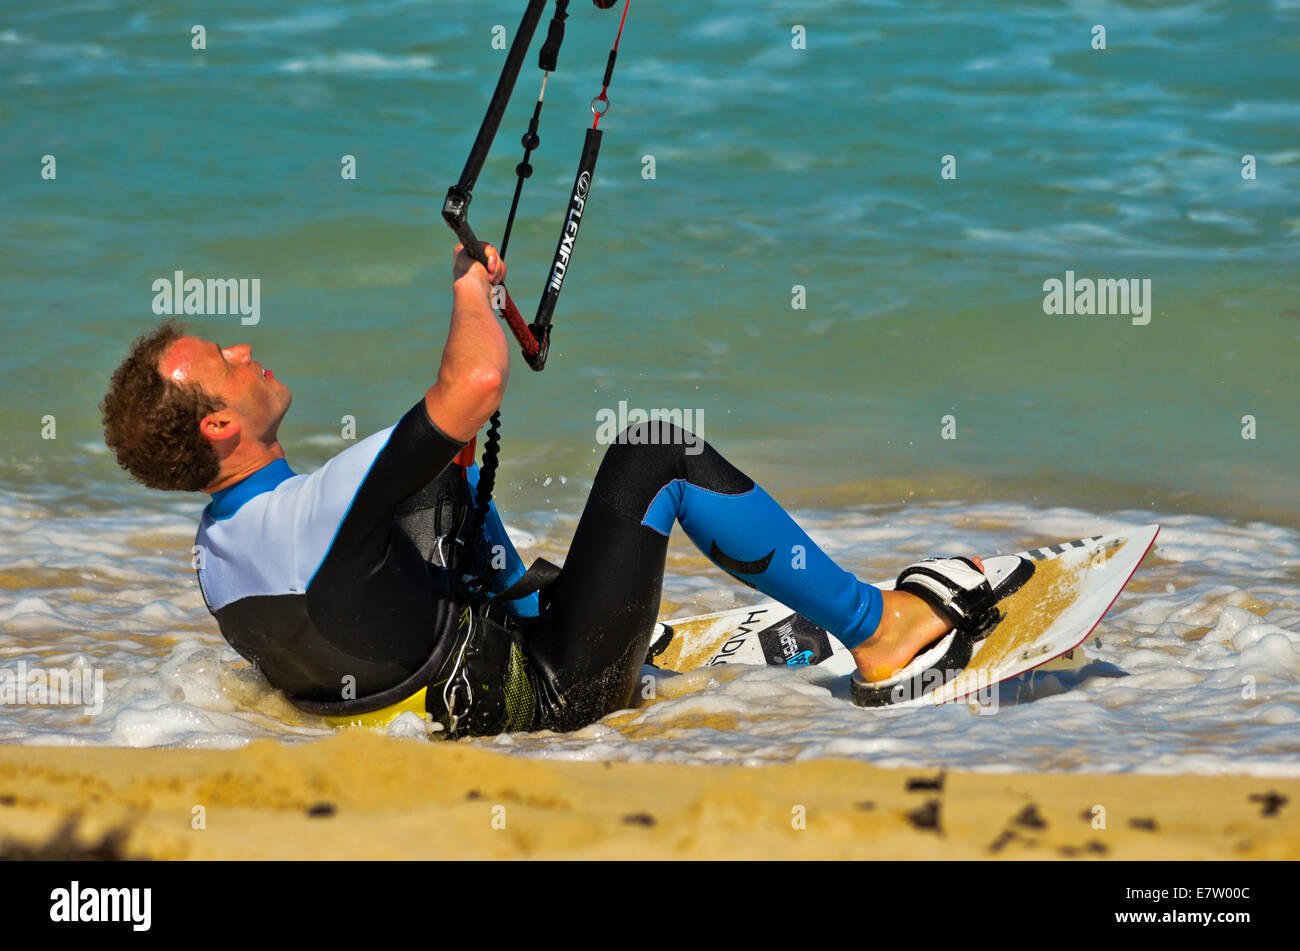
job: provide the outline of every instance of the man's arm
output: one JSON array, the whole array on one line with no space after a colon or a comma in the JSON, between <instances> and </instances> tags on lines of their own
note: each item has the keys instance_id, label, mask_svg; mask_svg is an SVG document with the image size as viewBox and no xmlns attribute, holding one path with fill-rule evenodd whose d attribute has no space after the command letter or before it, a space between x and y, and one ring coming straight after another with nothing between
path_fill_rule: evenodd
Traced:
<instances>
[{"instance_id":1,"label":"man's arm","mask_svg":"<svg viewBox=\"0 0 1300 951\"><path fill-rule=\"evenodd\" d=\"M464 442L475 436L500 405L506 388L509 365L509 349L504 330L491 305L492 286L505 280L506 267L493 246L484 244L492 273L468 257L461 245L456 246L451 324L436 383L425 394L425 407L431 421L446 435Z\"/></svg>"}]
</instances>

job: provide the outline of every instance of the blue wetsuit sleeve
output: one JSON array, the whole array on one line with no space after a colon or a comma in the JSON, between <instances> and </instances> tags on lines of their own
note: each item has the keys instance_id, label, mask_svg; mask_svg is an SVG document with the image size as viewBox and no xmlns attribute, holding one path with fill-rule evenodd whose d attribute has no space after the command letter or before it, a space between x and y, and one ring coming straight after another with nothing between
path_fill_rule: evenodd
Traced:
<instances>
[{"instance_id":1,"label":"blue wetsuit sleeve","mask_svg":"<svg viewBox=\"0 0 1300 951\"><path fill-rule=\"evenodd\" d=\"M525 567L506 530L493 501L491 502L484 525L484 530L493 558L500 552L505 554L505 567L495 577L489 589L494 594L504 590L525 574ZM516 618L536 618L539 614L539 595L535 592L526 597L503 603L503 607ZM476 495L480 468L475 464L468 468L467 475L471 496Z\"/></svg>"}]
</instances>

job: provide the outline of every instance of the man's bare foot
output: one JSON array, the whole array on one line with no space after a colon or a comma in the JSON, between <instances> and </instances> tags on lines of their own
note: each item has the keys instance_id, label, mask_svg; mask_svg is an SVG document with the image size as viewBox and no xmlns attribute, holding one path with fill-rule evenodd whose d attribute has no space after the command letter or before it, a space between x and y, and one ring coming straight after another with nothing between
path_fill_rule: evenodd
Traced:
<instances>
[{"instance_id":1,"label":"man's bare foot","mask_svg":"<svg viewBox=\"0 0 1300 951\"><path fill-rule=\"evenodd\" d=\"M884 681L912 661L925 648L951 631L954 625L918 596L902 591L883 591L884 613L876 632L858 647L851 649L861 676L869 682ZM982 571L983 564L980 558L971 558Z\"/></svg>"}]
</instances>

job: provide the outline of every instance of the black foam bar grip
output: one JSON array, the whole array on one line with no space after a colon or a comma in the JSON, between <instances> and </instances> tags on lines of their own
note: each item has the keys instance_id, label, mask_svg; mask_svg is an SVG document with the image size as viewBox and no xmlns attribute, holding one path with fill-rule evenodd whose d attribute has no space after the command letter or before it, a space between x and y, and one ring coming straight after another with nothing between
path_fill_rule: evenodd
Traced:
<instances>
[{"instance_id":1,"label":"black foam bar grip","mask_svg":"<svg viewBox=\"0 0 1300 951\"><path fill-rule=\"evenodd\" d=\"M607 87L610 84L615 66L617 51L612 49L609 56L602 84L603 87Z\"/></svg>"},{"instance_id":2,"label":"black foam bar grip","mask_svg":"<svg viewBox=\"0 0 1300 951\"><path fill-rule=\"evenodd\" d=\"M511 96L524 59L548 0L530 0L517 32L484 119L463 170L458 186L462 191L471 192L482 169Z\"/></svg>"},{"instance_id":3,"label":"black foam bar grip","mask_svg":"<svg viewBox=\"0 0 1300 951\"><path fill-rule=\"evenodd\" d=\"M586 137L560 236L533 327L549 325L571 262L596 164L603 134L602 130L589 128Z\"/></svg>"},{"instance_id":4,"label":"black foam bar grip","mask_svg":"<svg viewBox=\"0 0 1300 951\"><path fill-rule=\"evenodd\" d=\"M545 72L553 72L557 69L558 54L564 38L565 32L564 21L567 17L567 8L569 0L556 0L556 11L549 25L547 37L539 53L539 68Z\"/></svg>"}]
</instances>

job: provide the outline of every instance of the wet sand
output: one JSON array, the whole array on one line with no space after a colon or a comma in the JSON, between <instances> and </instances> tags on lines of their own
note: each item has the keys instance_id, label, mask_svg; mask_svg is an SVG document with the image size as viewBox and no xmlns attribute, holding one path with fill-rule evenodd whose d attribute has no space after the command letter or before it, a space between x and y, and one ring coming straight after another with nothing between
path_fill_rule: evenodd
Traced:
<instances>
[{"instance_id":1,"label":"wet sand","mask_svg":"<svg viewBox=\"0 0 1300 951\"><path fill-rule=\"evenodd\" d=\"M259 740L239 750L0 747L0 857L80 856L173 859L475 859L479 858L622 859L724 858L929 859L1300 859L1300 780L1245 777L1046 774L981 774L882 769L858 762L831 760L761 767L557 762L502 755L476 745L396 739L356 729L301 745Z\"/></svg>"}]
</instances>

